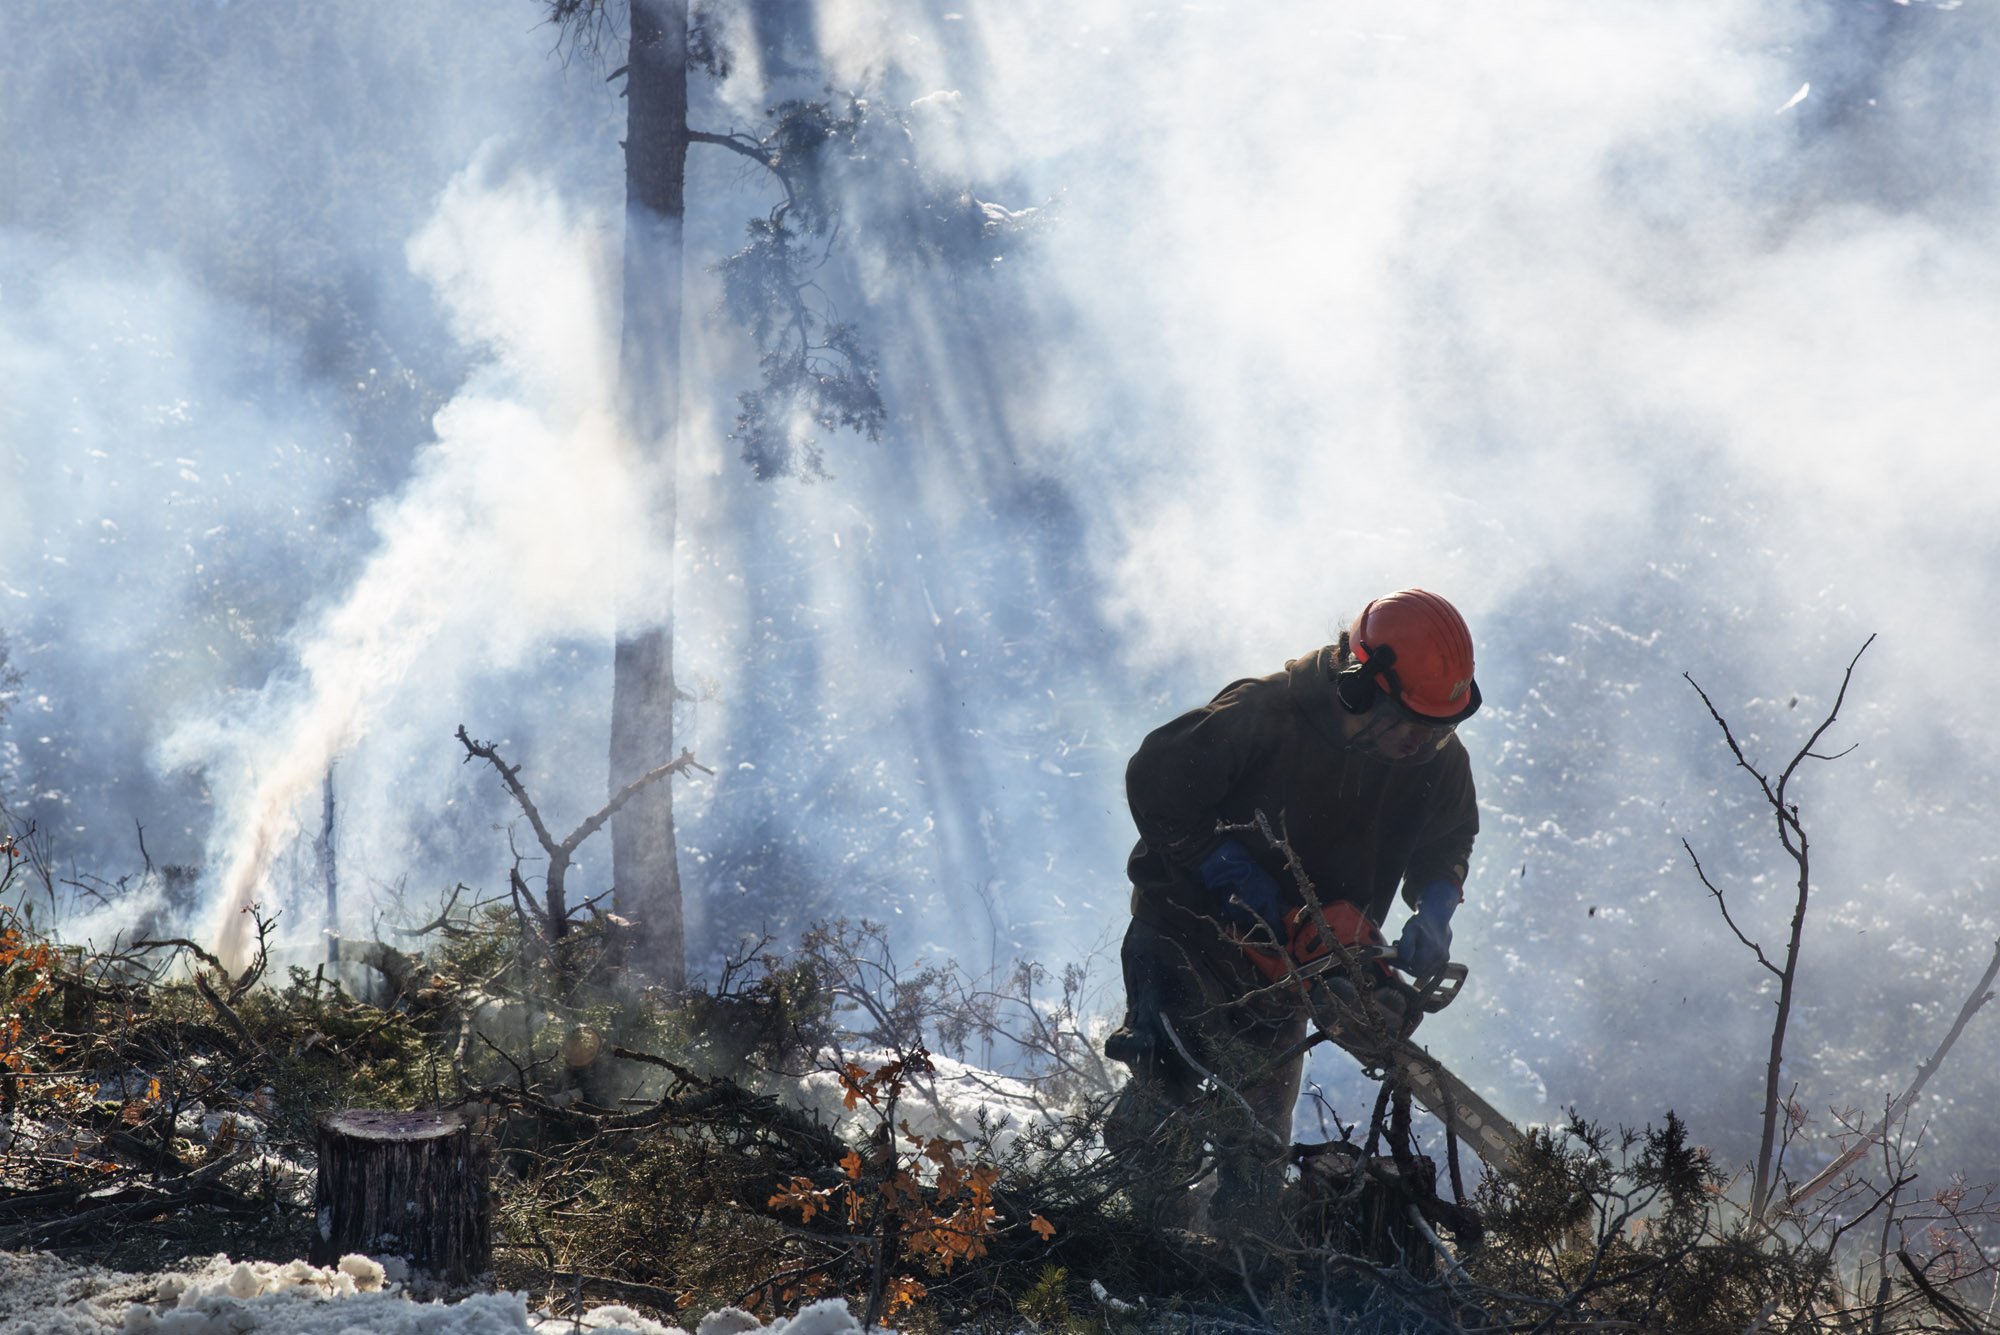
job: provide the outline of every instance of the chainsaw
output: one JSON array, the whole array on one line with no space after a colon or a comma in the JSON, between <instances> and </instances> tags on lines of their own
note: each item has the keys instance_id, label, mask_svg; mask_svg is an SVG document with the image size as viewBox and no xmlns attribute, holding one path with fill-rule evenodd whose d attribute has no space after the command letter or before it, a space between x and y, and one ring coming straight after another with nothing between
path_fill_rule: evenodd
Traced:
<instances>
[{"instance_id":1,"label":"chainsaw","mask_svg":"<svg viewBox=\"0 0 2000 1335\"><path fill-rule=\"evenodd\" d=\"M1454 961L1427 975L1415 976L1368 918L1352 905L1340 900L1316 912L1296 908L1285 919L1289 948L1283 951L1244 945L1245 956L1271 981L1300 989L1317 1032L1311 1041L1330 1040L1354 1057L1371 1076L1400 1084L1490 1165L1501 1168L1526 1143L1523 1134L1479 1094L1410 1037L1423 1018L1446 1009L1459 996L1470 974L1466 965ZM1413 974L1408 982L1397 971Z\"/></svg>"}]
</instances>

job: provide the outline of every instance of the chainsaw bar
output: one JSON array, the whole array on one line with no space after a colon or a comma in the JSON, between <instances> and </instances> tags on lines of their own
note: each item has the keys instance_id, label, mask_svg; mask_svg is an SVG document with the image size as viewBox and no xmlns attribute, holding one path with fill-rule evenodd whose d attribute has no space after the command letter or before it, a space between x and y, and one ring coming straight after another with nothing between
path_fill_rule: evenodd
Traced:
<instances>
[{"instance_id":1,"label":"chainsaw bar","mask_svg":"<svg viewBox=\"0 0 2000 1335\"><path fill-rule=\"evenodd\" d=\"M1352 1024L1342 1022L1343 1006L1326 1006L1330 999L1319 985L1314 987L1314 1019L1319 1032L1358 1060L1364 1068L1408 1089L1415 1100L1448 1126L1461 1141L1471 1146L1483 1161L1495 1168L1503 1168L1526 1144L1526 1138L1479 1093L1447 1069L1437 1058L1408 1038L1358 1032Z\"/></svg>"},{"instance_id":2,"label":"chainsaw bar","mask_svg":"<svg viewBox=\"0 0 2000 1335\"><path fill-rule=\"evenodd\" d=\"M1451 1128L1461 1141L1469 1145L1490 1166L1501 1169L1527 1144L1524 1135L1492 1107L1489 1102L1424 1049L1405 1038L1391 1043L1383 1067L1395 1080L1409 1089L1414 1099Z\"/></svg>"}]
</instances>

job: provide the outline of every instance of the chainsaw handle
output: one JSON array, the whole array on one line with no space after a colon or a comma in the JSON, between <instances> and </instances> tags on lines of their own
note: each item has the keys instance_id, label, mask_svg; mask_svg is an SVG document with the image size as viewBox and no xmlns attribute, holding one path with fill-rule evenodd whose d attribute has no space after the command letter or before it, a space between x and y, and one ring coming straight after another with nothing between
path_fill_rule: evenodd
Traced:
<instances>
[{"instance_id":1,"label":"chainsaw handle","mask_svg":"<svg viewBox=\"0 0 2000 1335\"><path fill-rule=\"evenodd\" d=\"M1461 992L1469 974L1468 966L1459 962L1451 962L1427 977L1412 976L1412 987L1420 1007L1426 1014L1435 1014L1451 1004ZM1368 958L1409 973L1393 946L1381 946L1368 951Z\"/></svg>"}]
</instances>

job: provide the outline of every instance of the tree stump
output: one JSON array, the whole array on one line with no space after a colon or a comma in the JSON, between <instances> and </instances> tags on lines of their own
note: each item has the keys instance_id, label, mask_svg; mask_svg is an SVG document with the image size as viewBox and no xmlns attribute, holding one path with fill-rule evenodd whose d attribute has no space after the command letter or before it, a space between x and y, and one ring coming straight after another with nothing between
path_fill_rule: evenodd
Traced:
<instances>
[{"instance_id":1,"label":"tree stump","mask_svg":"<svg viewBox=\"0 0 2000 1335\"><path fill-rule=\"evenodd\" d=\"M1365 1160L1359 1147L1338 1142L1295 1147L1300 1175L1293 1197L1293 1228L1310 1246L1360 1256L1383 1265L1401 1267L1420 1280L1434 1278L1437 1254L1411 1216L1427 1204L1435 1211L1444 1204L1435 1197L1435 1165L1426 1157L1414 1156L1405 1168L1388 1155ZM1454 1221L1462 1216L1476 1225L1478 1216L1454 1209Z\"/></svg>"},{"instance_id":2,"label":"tree stump","mask_svg":"<svg viewBox=\"0 0 2000 1335\"><path fill-rule=\"evenodd\" d=\"M315 1235L310 1260L328 1266L347 1253L399 1257L436 1277L454 1283L469 1283L491 1267L488 1161L484 1145L475 1141L465 1117L455 1112L402 1112L350 1110L326 1116L319 1124Z\"/></svg>"}]
</instances>

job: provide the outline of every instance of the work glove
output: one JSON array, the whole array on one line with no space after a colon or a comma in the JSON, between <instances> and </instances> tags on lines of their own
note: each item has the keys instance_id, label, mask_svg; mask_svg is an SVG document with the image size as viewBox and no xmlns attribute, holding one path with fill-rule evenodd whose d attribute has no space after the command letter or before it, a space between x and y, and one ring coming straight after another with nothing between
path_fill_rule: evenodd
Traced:
<instances>
[{"instance_id":1,"label":"work glove","mask_svg":"<svg viewBox=\"0 0 2000 1335\"><path fill-rule=\"evenodd\" d=\"M1267 926L1275 943L1284 944L1287 938L1278 883L1252 856L1240 842L1229 838L1221 843L1202 863L1199 870L1203 884L1218 896L1217 915L1223 923L1243 933L1252 932L1259 921Z\"/></svg>"},{"instance_id":2,"label":"work glove","mask_svg":"<svg viewBox=\"0 0 2000 1335\"><path fill-rule=\"evenodd\" d=\"M1398 966L1419 979L1435 975L1449 963L1451 939L1450 920L1462 898L1461 888L1449 880L1439 879L1429 883L1417 894L1417 909L1405 923L1395 946Z\"/></svg>"}]
</instances>

